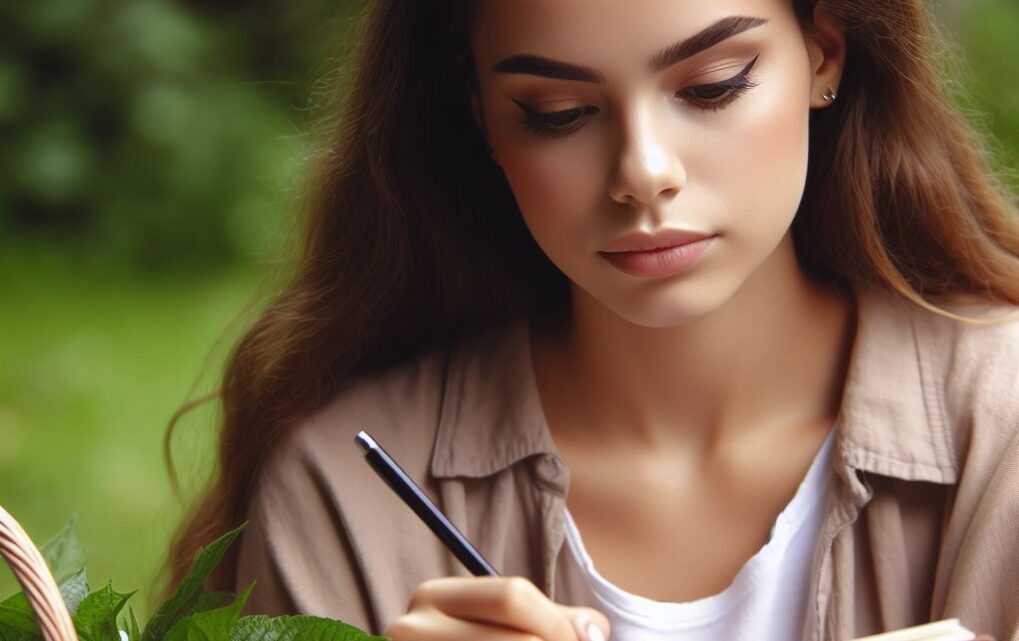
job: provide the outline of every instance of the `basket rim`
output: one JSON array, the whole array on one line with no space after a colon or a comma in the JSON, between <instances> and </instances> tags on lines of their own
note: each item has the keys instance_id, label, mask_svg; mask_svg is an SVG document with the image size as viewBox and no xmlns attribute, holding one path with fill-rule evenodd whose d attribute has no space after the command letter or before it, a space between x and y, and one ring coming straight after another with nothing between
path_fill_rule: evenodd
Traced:
<instances>
[{"instance_id":1,"label":"basket rim","mask_svg":"<svg viewBox=\"0 0 1019 641\"><path fill-rule=\"evenodd\" d=\"M55 580L40 551L17 520L0 504L0 555L11 569L22 588L34 614L45 641L79 641L72 619Z\"/></svg>"}]
</instances>

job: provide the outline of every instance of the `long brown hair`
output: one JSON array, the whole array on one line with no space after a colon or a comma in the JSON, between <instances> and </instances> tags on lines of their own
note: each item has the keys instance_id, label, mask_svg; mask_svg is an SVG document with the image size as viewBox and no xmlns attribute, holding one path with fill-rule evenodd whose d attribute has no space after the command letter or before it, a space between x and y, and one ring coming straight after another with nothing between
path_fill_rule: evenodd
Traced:
<instances>
[{"instance_id":1,"label":"long brown hair","mask_svg":"<svg viewBox=\"0 0 1019 641\"><path fill-rule=\"evenodd\" d=\"M566 296L567 282L540 252L525 229L510 190L471 116L470 99L474 70L467 39L473 0L374 0L364 20L359 45L350 64L351 86L316 166L305 208L304 245L292 278L237 344L228 362L219 395L223 411L216 476L175 539L169 559L170 580L180 579L198 548L242 520L266 456L294 425L324 405L348 381L515 309L555 304ZM836 105L811 115L811 148L806 191L792 230L804 269L835 282L866 281L934 310L940 297L962 292L1019 304L1019 222L1016 206L988 169L980 142L945 94L931 25L918 0L792 0L799 17L809 29L815 5L822 5L843 27L848 41L847 61ZM213 580L216 589L232 589L237 557L230 555Z\"/></svg>"}]
</instances>

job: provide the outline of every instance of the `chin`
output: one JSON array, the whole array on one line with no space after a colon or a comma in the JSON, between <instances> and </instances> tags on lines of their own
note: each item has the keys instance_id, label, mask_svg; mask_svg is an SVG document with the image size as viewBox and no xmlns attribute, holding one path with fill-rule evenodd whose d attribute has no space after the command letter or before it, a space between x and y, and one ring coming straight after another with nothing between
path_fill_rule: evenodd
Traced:
<instances>
[{"instance_id":1,"label":"chin","mask_svg":"<svg viewBox=\"0 0 1019 641\"><path fill-rule=\"evenodd\" d=\"M655 329L678 327L702 320L724 306L735 291L716 284L710 287L682 281L677 283L669 284L651 282L638 290L600 295L588 291L587 295L598 301L601 305L622 319L636 326Z\"/></svg>"}]
</instances>

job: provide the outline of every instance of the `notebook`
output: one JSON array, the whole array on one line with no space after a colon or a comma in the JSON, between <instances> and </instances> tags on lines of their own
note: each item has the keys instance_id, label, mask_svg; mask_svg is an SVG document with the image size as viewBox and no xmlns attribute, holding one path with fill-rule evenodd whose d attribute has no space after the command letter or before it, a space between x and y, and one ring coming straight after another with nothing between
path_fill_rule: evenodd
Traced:
<instances>
[{"instance_id":1,"label":"notebook","mask_svg":"<svg viewBox=\"0 0 1019 641\"><path fill-rule=\"evenodd\" d=\"M976 638L976 634L962 626L958 619L950 619L941 621L860 638L853 641L971 641Z\"/></svg>"}]
</instances>

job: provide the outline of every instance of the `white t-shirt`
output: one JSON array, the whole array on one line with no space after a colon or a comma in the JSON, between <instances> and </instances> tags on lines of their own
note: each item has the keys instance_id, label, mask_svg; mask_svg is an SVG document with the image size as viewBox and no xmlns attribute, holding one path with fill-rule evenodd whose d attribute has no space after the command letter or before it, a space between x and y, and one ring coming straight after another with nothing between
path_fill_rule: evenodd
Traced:
<instances>
[{"instance_id":1,"label":"white t-shirt","mask_svg":"<svg viewBox=\"0 0 1019 641\"><path fill-rule=\"evenodd\" d=\"M572 558L569 562L579 564L596 606L609 618L612 628L611 641L794 641L802 638L811 570L815 547L820 530L825 491L831 474L831 456L835 432L834 428L826 439L792 500L777 518L770 540L742 567L731 585L719 594L694 601L681 603L656 601L624 591L600 576L586 550L572 516L566 510L566 537Z\"/></svg>"}]
</instances>

